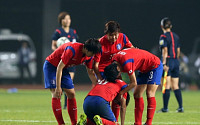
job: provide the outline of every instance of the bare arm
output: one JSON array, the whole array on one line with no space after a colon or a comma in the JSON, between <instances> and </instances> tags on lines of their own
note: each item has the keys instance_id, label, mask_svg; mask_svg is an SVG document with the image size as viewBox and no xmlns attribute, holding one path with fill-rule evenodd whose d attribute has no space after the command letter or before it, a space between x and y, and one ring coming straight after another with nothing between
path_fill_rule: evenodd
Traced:
<instances>
[{"instance_id":1,"label":"bare arm","mask_svg":"<svg viewBox=\"0 0 200 125\"><path fill-rule=\"evenodd\" d=\"M52 49L54 52L57 48L57 41L53 40L52 41Z\"/></svg>"},{"instance_id":2,"label":"bare arm","mask_svg":"<svg viewBox=\"0 0 200 125\"><path fill-rule=\"evenodd\" d=\"M92 87L94 87L95 86L97 82L97 78L95 76L94 70L92 69L90 69L86 67L88 74L89 77L92 82Z\"/></svg>"},{"instance_id":3,"label":"bare arm","mask_svg":"<svg viewBox=\"0 0 200 125\"><path fill-rule=\"evenodd\" d=\"M168 51L167 47L165 47L162 49L162 53L163 61L162 59L163 64L164 64L168 63L166 61L168 55Z\"/></svg>"},{"instance_id":4,"label":"bare arm","mask_svg":"<svg viewBox=\"0 0 200 125\"><path fill-rule=\"evenodd\" d=\"M98 66L99 66L99 62L95 62L93 66L94 67L94 71L100 81L101 80L103 79L100 74Z\"/></svg>"},{"instance_id":5,"label":"bare arm","mask_svg":"<svg viewBox=\"0 0 200 125\"><path fill-rule=\"evenodd\" d=\"M181 51L180 53L180 48L181 47L177 48L177 58L179 59Z\"/></svg>"},{"instance_id":6,"label":"bare arm","mask_svg":"<svg viewBox=\"0 0 200 125\"><path fill-rule=\"evenodd\" d=\"M120 101L121 106L120 111L121 125L124 125L126 112L126 99L124 98L123 97Z\"/></svg>"},{"instance_id":7,"label":"bare arm","mask_svg":"<svg viewBox=\"0 0 200 125\"><path fill-rule=\"evenodd\" d=\"M130 82L126 88L121 91L120 90L120 95L122 95L130 90L136 86L137 84L135 73L136 72L132 72L134 73L129 76Z\"/></svg>"},{"instance_id":8,"label":"bare arm","mask_svg":"<svg viewBox=\"0 0 200 125\"><path fill-rule=\"evenodd\" d=\"M65 65L62 61L61 59L57 67L56 76L56 91L55 89L57 97L60 98L62 94L61 83L62 71L65 66Z\"/></svg>"},{"instance_id":9,"label":"bare arm","mask_svg":"<svg viewBox=\"0 0 200 125\"><path fill-rule=\"evenodd\" d=\"M168 71L169 67L166 65L167 61L168 51L167 47L165 47L162 49L162 53L163 61L162 60L163 64L165 64L163 67L164 71Z\"/></svg>"}]
</instances>

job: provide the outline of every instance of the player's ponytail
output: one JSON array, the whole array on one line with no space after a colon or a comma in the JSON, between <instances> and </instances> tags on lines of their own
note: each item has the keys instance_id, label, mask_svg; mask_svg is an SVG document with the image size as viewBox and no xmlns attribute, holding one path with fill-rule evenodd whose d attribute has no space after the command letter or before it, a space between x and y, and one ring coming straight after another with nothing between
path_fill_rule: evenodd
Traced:
<instances>
[{"instance_id":1,"label":"player's ponytail","mask_svg":"<svg viewBox=\"0 0 200 125\"><path fill-rule=\"evenodd\" d=\"M166 17L162 19L161 22L161 27L163 27L165 29L171 28L172 26L170 19L167 17Z\"/></svg>"},{"instance_id":2,"label":"player's ponytail","mask_svg":"<svg viewBox=\"0 0 200 125\"><path fill-rule=\"evenodd\" d=\"M114 83L117 81L114 81L118 78L119 74L119 71L117 69L117 64L115 63L113 63L111 64L104 69L104 71L105 79L110 82Z\"/></svg>"}]
</instances>

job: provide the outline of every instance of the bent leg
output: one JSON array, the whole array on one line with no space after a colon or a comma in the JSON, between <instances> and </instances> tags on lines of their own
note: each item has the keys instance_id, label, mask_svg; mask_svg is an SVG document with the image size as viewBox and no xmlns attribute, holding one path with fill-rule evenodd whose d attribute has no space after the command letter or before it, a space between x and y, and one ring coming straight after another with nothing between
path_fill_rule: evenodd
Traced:
<instances>
[{"instance_id":1,"label":"bent leg","mask_svg":"<svg viewBox=\"0 0 200 125\"><path fill-rule=\"evenodd\" d=\"M70 117L71 123L72 125L76 125L77 121L77 106L75 96L75 92L74 88L72 89L64 89L64 90L66 93L68 98L67 99L67 105L68 113Z\"/></svg>"},{"instance_id":2,"label":"bent leg","mask_svg":"<svg viewBox=\"0 0 200 125\"><path fill-rule=\"evenodd\" d=\"M61 105L60 98L57 98L55 93L55 89L51 89L52 97L52 109L55 117L59 125L61 125L65 124L63 118L62 114L62 110Z\"/></svg>"}]
</instances>

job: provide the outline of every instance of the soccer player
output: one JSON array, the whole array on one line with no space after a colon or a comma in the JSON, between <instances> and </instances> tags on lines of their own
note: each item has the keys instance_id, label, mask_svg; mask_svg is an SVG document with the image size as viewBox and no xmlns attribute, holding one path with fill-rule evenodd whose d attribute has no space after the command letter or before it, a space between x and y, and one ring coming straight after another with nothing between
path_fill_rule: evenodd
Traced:
<instances>
[{"instance_id":1,"label":"soccer player","mask_svg":"<svg viewBox=\"0 0 200 125\"><path fill-rule=\"evenodd\" d=\"M68 70L67 68L71 66L83 64L85 64L87 67L88 74L92 82L92 83L96 83L97 80L92 69L93 59L94 54L99 53L101 49L101 45L97 39L88 39L84 44L80 43L73 43L69 42L62 45L51 54L47 57L43 67L45 84L45 88L50 89L52 96L52 109L59 125L63 125L65 124L63 120L62 113L61 105L60 102L60 98L62 94L62 88L65 93L66 93L68 97L67 102L68 106L67 106L69 117L70 115L71 123L72 125L76 125L77 121L77 107L76 103L74 86Z\"/></svg>"},{"instance_id":2,"label":"soccer player","mask_svg":"<svg viewBox=\"0 0 200 125\"><path fill-rule=\"evenodd\" d=\"M99 39L101 40L99 40L102 46L102 50L101 54L99 54L96 58L95 56L96 63L94 64L94 68L95 72L100 80L105 78L104 73L104 68L110 64L111 64L111 60L113 55L118 52L124 48L132 48L133 46L131 42L130 42L128 38L125 34L121 33L120 24L114 21L110 21L106 23L105 26L104 32L105 34L104 36ZM120 106L113 102L112 105L112 109L115 115L117 120L119 115Z\"/></svg>"},{"instance_id":3,"label":"soccer player","mask_svg":"<svg viewBox=\"0 0 200 125\"><path fill-rule=\"evenodd\" d=\"M163 108L157 112L168 112L168 104L170 96L170 89L171 87L174 92L174 93L179 105L179 107L177 110L177 112L182 112L184 111L182 103L182 96L181 91L178 84L179 82L179 59L178 61L180 54L180 42L179 38L176 33L172 32L171 30L172 26L171 22L169 18L166 17L161 20L161 28L163 32L163 33L160 37L160 42L159 40L160 47L162 54L162 59L161 59L163 63L164 71L168 72L167 75L166 83L165 92L163 95Z\"/></svg>"},{"instance_id":4,"label":"soccer player","mask_svg":"<svg viewBox=\"0 0 200 125\"><path fill-rule=\"evenodd\" d=\"M61 27L55 30L55 31L52 37L52 49L54 52L57 48L57 40L61 37L66 37L68 38L70 42L77 42L78 36L76 30L75 30L71 28L70 29L71 22L71 18L69 13L67 12L61 12L58 16L58 23L59 23ZM73 81L75 73L75 67L70 67L68 68L72 81ZM65 98L64 109L66 109L66 103L67 97L65 93Z\"/></svg>"},{"instance_id":5,"label":"soccer player","mask_svg":"<svg viewBox=\"0 0 200 125\"><path fill-rule=\"evenodd\" d=\"M119 52L113 56L113 62L111 65L115 65L113 63L117 63L119 67L122 72L126 72L129 75L130 83L126 88L121 91L120 91L119 95L123 95L126 92L134 88L135 112L135 125L141 125L142 123L142 116L144 107L143 94L146 90L147 102L147 119L145 124L147 125L151 125L155 111L156 107L156 104L155 93L162 77L163 67L162 63L158 57L146 51L141 49L129 48L130 49L125 49ZM139 70L139 73L136 80L135 70Z\"/></svg>"},{"instance_id":6,"label":"soccer player","mask_svg":"<svg viewBox=\"0 0 200 125\"><path fill-rule=\"evenodd\" d=\"M117 64L113 64L115 65L110 65L105 68L104 73L106 77L106 79L101 81L102 82L98 82L94 87L88 94L84 101L83 107L84 109L84 111L87 116L87 125L95 125L95 123L98 125L116 125L116 119L110 107L110 106L109 102L113 101L119 92L126 87L127 87L127 84L123 81L117 78L121 75L120 74L119 69L117 69ZM122 96L124 97L120 100L117 100L120 102L121 108L121 114L120 112L121 118L121 125L124 125L126 109L126 105L127 106L130 99L130 96L126 93ZM86 119L86 117L81 116L81 119L78 125L85 125L82 123L85 123Z\"/></svg>"}]
</instances>

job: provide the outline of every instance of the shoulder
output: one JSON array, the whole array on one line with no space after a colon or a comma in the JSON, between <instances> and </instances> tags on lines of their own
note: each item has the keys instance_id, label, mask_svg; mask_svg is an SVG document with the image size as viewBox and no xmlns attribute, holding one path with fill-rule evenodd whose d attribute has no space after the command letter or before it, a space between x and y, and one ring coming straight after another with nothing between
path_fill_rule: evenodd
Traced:
<instances>
[{"instance_id":1,"label":"shoulder","mask_svg":"<svg viewBox=\"0 0 200 125\"><path fill-rule=\"evenodd\" d=\"M123 80L117 79L115 84L117 84L121 86L127 85L126 84Z\"/></svg>"},{"instance_id":2,"label":"shoulder","mask_svg":"<svg viewBox=\"0 0 200 125\"><path fill-rule=\"evenodd\" d=\"M107 42L107 36L105 35L103 36L99 39L99 41L102 45L103 44Z\"/></svg>"},{"instance_id":3,"label":"shoulder","mask_svg":"<svg viewBox=\"0 0 200 125\"><path fill-rule=\"evenodd\" d=\"M173 36L179 39L179 36L174 32L171 32L175 35Z\"/></svg>"},{"instance_id":4,"label":"shoulder","mask_svg":"<svg viewBox=\"0 0 200 125\"><path fill-rule=\"evenodd\" d=\"M167 37L166 34L162 34L161 33L160 38L166 38Z\"/></svg>"},{"instance_id":5,"label":"shoulder","mask_svg":"<svg viewBox=\"0 0 200 125\"><path fill-rule=\"evenodd\" d=\"M54 31L56 32L60 34L61 34L62 30L63 31L62 27L58 28Z\"/></svg>"}]
</instances>

